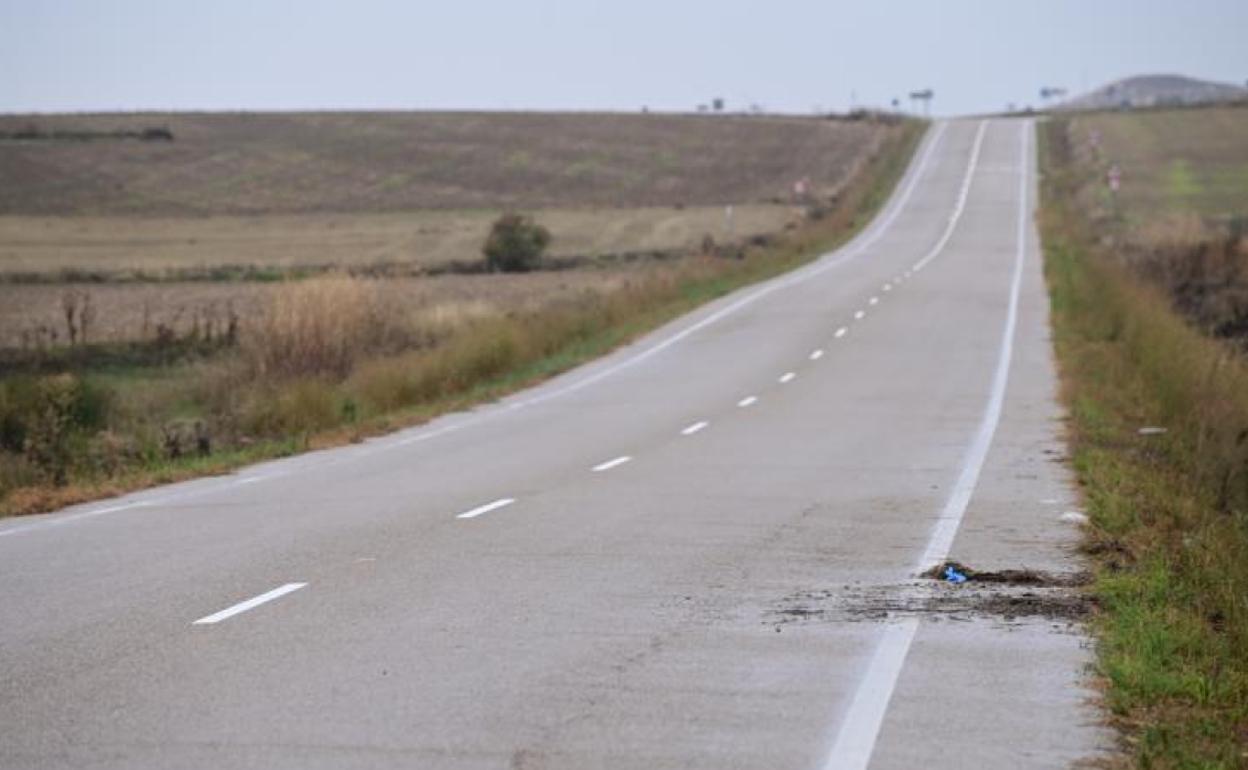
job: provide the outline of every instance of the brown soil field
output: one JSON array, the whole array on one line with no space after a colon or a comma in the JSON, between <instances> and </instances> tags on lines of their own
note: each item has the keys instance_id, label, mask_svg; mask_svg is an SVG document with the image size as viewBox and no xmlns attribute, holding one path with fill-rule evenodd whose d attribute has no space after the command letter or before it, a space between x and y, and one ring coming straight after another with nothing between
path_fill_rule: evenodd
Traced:
<instances>
[{"instance_id":1,"label":"brown soil field","mask_svg":"<svg viewBox=\"0 0 1248 770\"><path fill-rule=\"evenodd\" d=\"M706 116L643 114L443 113L139 113L96 115L0 115L0 215L203 215L611 206L723 205L787 200L795 181L808 176L817 195L835 191L882 137L884 127L871 121L752 116ZM149 141L107 133L152 128L168 128L173 141ZM43 138L14 138L28 131Z\"/></svg>"},{"instance_id":2,"label":"brown soil field","mask_svg":"<svg viewBox=\"0 0 1248 770\"><path fill-rule=\"evenodd\" d=\"M112 216L37 217L0 215L0 282L73 272L123 280L139 277L165 279L208 274L213 268L240 267L281 270L335 266L351 269L390 264L425 270L454 262L480 261L481 247L498 210L426 210L413 212L276 214L264 216L156 217ZM792 205L756 204L733 207L730 223L723 206L556 209L535 212L536 219L552 232L551 257L569 257L696 248L706 234L721 242L779 231L802 214Z\"/></svg>"}]
</instances>

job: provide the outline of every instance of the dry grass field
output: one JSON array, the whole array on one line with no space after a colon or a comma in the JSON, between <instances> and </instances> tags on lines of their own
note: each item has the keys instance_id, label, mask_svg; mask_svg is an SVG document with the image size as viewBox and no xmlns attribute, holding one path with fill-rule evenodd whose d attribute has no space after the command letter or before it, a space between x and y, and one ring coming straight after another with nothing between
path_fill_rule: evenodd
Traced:
<instances>
[{"instance_id":1,"label":"dry grass field","mask_svg":"<svg viewBox=\"0 0 1248 770\"><path fill-rule=\"evenodd\" d=\"M92 140L0 140L0 215L186 215L409 211L431 209L570 208L742 204L786 200L795 181L809 176L816 193L833 192L881 139L878 123L859 121L750 116L686 116L647 114L394 113L146 114L35 116L0 116L0 136L30 127L40 132L104 132L166 126L173 134L173 142L103 137Z\"/></svg>"},{"instance_id":2,"label":"dry grass field","mask_svg":"<svg viewBox=\"0 0 1248 770\"><path fill-rule=\"evenodd\" d=\"M87 343L137 342L153 339L161 328L180 338L197 328L226 327L233 317L242 329L250 329L291 282L217 282L178 282L78 284L0 284L0 349L52 344L51 332L62 345L67 341L63 303L67 296L87 297L92 315L87 333ZM375 288L376 295L394 314L418 321L418 326L445 326L449 320L531 311L542 306L613 291L643 271L629 267L547 271L522 274L446 275L359 280Z\"/></svg>"},{"instance_id":3,"label":"dry grass field","mask_svg":"<svg viewBox=\"0 0 1248 770\"><path fill-rule=\"evenodd\" d=\"M1119 204L1130 225L1145 234L1153 229L1157 220L1172 221L1192 215L1217 222L1248 214L1248 106L1096 113L1069 118L1071 138L1083 165L1102 171L1115 164L1122 170ZM1107 193L1102 184L1101 195Z\"/></svg>"},{"instance_id":4,"label":"dry grass field","mask_svg":"<svg viewBox=\"0 0 1248 770\"><path fill-rule=\"evenodd\" d=\"M847 120L629 115L339 114L0 116L0 512L28 512L164 480L211 472L314 445L350 440L490 397L565 369L726 291L798 265L863 225L900 175L921 131L918 124L876 119ZM553 233L550 248L534 273L484 273L481 248L492 223L507 209L527 212ZM791 187L808 178L812 193L794 202Z\"/></svg>"},{"instance_id":5,"label":"dry grass field","mask_svg":"<svg viewBox=\"0 0 1248 770\"><path fill-rule=\"evenodd\" d=\"M1171 296L1176 308L1203 333L1235 343L1248 352L1248 106L1213 107L1087 114L1056 120L1070 149L1072 173L1079 173L1080 183L1073 188L1079 205L1120 259ZM1115 165L1121 173L1121 190L1116 194L1110 191L1106 176Z\"/></svg>"},{"instance_id":6,"label":"dry grass field","mask_svg":"<svg viewBox=\"0 0 1248 770\"><path fill-rule=\"evenodd\" d=\"M809 178L814 199L836 195L898 129L875 121L719 116L440 113L148 114L0 117L0 349L54 346L68 342L65 299L72 295L89 307L87 339L93 343L151 340L156 333L181 336L205 327L253 320L276 290L263 282L332 270L403 278L384 291L419 310L453 301L514 310L516 295L560 301L566 287L611 289L620 272L598 268L579 276L408 280L411 276L479 262L488 227L505 207L522 206L552 232L551 258L697 253L707 237L718 243L738 243L800 224L805 208L788 199L795 180ZM138 139L150 127L169 128L173 141Z\"/></svg>"},{"instance_id":7,"label":"dry grass field","mask_svg":"<svg viewBox=\"0 0 1248 770\"><path fill-rule=\"evenodd\" d=\"M362 212L190 217L85 216L0 216L0 283L64 281L86 276L112 281L203 279L215 276L278 275L302 269L317 271L333 265L344 269L407 274L480 260L482 243L498 211L481 209L367 213ZM774 204L733 205L730 222L723 206L554 209L538 211L538 220L552 232L551 257L577 257L657 251L681 251L697 247L707 234L722 242L777 232L802 216L799 206Z\"/></svg>"}]
</instances>

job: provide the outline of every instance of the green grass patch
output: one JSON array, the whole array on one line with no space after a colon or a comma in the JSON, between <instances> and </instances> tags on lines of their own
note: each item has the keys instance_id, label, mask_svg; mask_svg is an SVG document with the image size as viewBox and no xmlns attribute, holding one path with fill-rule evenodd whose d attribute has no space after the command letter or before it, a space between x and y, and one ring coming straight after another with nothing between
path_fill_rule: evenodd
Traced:
<instances>
[{"instance_id":1,"label":"green grass patch","mask_svg":"<svg viewBox=\"0 0 1248 770\"><path fill-rule=\"evenodd\" d=\"M1191 200L1202 193L1203 189L1188 161L1178 158L1171 161L1166 173L1166 191L1171 200L1171 204L1183 207L1187 206Z\"/></svg>"}]
</instances>

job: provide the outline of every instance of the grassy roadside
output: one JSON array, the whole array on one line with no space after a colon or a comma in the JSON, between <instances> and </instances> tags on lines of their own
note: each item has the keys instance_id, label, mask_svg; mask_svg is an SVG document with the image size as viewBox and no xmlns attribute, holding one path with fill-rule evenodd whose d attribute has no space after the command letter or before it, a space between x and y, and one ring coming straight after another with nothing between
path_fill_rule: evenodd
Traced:
<instances>
[{"instance_id":1,"label":"grassy roadside","mask_svg":"<svg viewBox=\"0 0 1248 770\"><path fill-rule=\"evenodd\" d=\"M1084 544L1098 566L1095 592L1103 610L1096 621L1100 672L1106 683L1108 705L1123 735L1131 765L1148 768L1248 768L1248 363L1221 344L1201 335L1171 310L1170 298L1132 273L1105 245L1075 202L1079 182L1067 138L1058 120L1041 125L1042 202L1041 227L1053 312L1054 335L1068 408L1074 460L1092 521Z\"/></svg>"},{"instance_id":2,"label":"grassy roadside","mask_svg":"<svg viewBox=\"0 0 1248 770\"><path fill-rule=\"evenodd\" d=\"M224 472L252 462L345 443L410 425L527 387L605 353L718 296L793 269L846 241L870 221L902 176L922 134L923 126L911 122L899 129L853 178L832 206L819 217L766 245L747 248L741 258L694 260L678 267L644 273L604 296L497 318L481 319L442 344L423 350L346 361L334 377L321 370L299 371L297 361L269 360L269 352L283 356L313 341L320 357L348 356L361 340L340 331L353 326L331 318L335 340L324 335L327 312L367 306L348 279L296 293L282 317L295 326L286 339L279 327L264 335L273 349L252 357L251 369L187 371L164 389L188 388L188 400L234 419L244 416L253 434L268 437L219 447L203 455L193 451L163 452L158 435L140 444L102 441L110 432L70 434L67 425L92 406L91 392L80 381L48 379L32 402L42 416L24 442L44 465L39 481L7 482L0 472L0 515L33 513L176 480ZM268 364L289 369L283 376L262 376ZM163 437L193 447L195 435ZM4 416L6 391L0 388L0 424ZM373 328L363 318L358 325L361 335ZM25 407L10 403L12 414Z\"/></svg>"}]
</instances>

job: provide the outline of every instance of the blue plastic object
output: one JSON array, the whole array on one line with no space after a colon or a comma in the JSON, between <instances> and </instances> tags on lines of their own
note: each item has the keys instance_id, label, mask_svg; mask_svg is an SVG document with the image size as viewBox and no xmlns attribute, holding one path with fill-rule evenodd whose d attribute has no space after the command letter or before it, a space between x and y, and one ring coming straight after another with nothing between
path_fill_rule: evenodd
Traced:
<instances>
[{"instance_id":1,"label":"blue plastic object","mask_svg":"<svg viewBox=\"0 0 1248 770\"><path fill-rule=\"evenodd\" d=\"M946 580L951 583L958 584L964 583L968 579L966 575L957 570L952 566L950 565L946 567L944 575Z\"/></svg>"}]
</instances>

